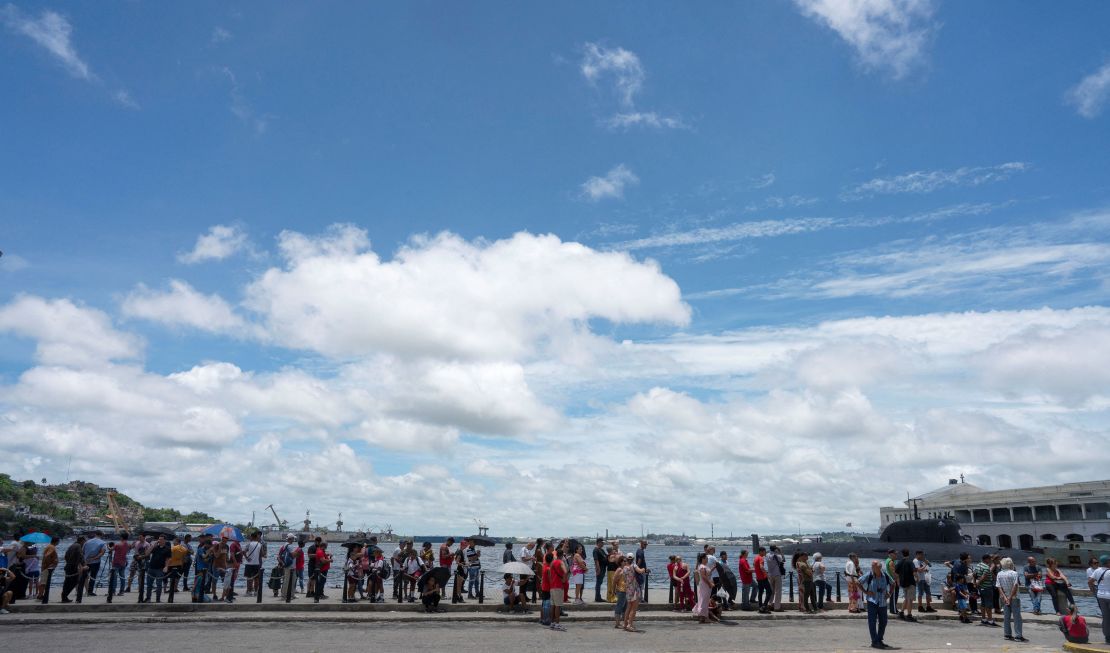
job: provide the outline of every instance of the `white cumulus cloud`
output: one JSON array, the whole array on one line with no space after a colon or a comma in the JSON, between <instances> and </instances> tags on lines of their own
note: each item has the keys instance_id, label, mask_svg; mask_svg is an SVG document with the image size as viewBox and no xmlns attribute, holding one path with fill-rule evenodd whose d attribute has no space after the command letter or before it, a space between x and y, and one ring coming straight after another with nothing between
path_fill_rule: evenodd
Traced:
<instances>
[{"instance_id":1,"label":"white cumulus cloud","mask_svg":"<svg viewBox=\"0 0 1110 653\"><path fill-rule=\"evenodd\" d=\"M1093 73L1085 77L1074 87L1067 92L1067 101L1074 106L1080 115L1092 119L1099 116L1110 97L1110 61Z\"/></svg>"},{"instance_id":2,"label":"white cumulus cloud","mask_svg":"<svg viewBox=\"0 0 1110 653\"><path fill-rule=\"evenodd\" d=\"M865 68L875 70L887 70L895 80L903 78L922 63L932 34L937 27L932 18L936 8L933 0L794 0L804 15L833 30L856 51L858 59Z\"/></svg>"},{"instance_id":3,"label":"white cumulus cloud","mask_svg":"<svg viewBox=\"0 0 1110 653\"><path fill-rule=\"evenodd\" d=\"M224 299L216 295L204 295L185 282L177 279L170 281L168 292L153 290L141 284L124 298L120 308L124 316L144 319L170 325L183 325L209 332L242 333L247 327L245 322Z\"/></svg>"},{"instance_id":4,"label":"white cumulus cloud","mask_svg":"<svg viewBox=\"0 0 1110 653\"><path fill-rule=\"evenodd\" d=\"M392 353L400 356L512 360L529 354L544 340L588 330L588 321L597 318L616 323L656 322L686 324L690 309L682 303L678 286L651 261L639 262L625 253L601 252L553 236L519 233L505 240L468 242L450 233L415 239L386 261L370 249L364 230L343 224L318 237L283 231L278 243L287 265L269 269L247 287L245 305L260 315L269 335L278 343L335 357Z\"/></svg>"},{"instance_id":5,"label":"white cumulus cloud","mask_svg":"<svg viewBox=\"0 0 1110 653\"><path fill-rule=\"evenodd\" d=\"M247 248L249 244L247 234L237 226L215 225L210 228L208 232L199 236L192 250L178 255L178 260L183 263L193 264L205 261L225 259Z\"/></svg>"},{"instance_id":6,"label":"white cumulus cloud","mask_svg":"<svg viewBox=\"0 0 1110 653\"><path fill-rule=\"evenodd\" d=\"M0 332L7 332L37 340L36 358L46 365L82 364L100 364L108 361L134 359L142 354L142 341L136 337L117 331L106 313L95 309L80 306L67 299L46 300L40 297L25 295L0 308Z\"/></svg>"},{"instance_id":7,"label":"white cumulus cloud","mask_svg":"<svg viewBox=\"0 0 1110 653\"><path fill-rule=\"evenodd\" d=\"M618 199L623 198L626 187L639 184L639 178L623 163L612 168L603 176L592 176L581 184L582 197L594 202L604 199Z\"/></svg>"}]
</instances>

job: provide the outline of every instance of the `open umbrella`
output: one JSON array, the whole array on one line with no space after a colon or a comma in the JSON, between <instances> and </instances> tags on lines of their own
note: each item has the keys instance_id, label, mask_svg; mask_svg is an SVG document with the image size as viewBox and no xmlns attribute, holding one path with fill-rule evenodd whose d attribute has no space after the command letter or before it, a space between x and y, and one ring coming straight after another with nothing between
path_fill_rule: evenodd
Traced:
<instances>
[{"instance_id":1,"label":"open umbrella","mask_svg":"<svg viewBox=\"0 0 1110 653\"><path fill-rule=\"evenodd\" d=\"M144 528L141 532L141 535L148 536L152 536L156 537L160 535L164 535L169 539L175 538L175 534L173 530L167 527L161 526L152 526Z\"/></svg>"},{"instance_id":2,"label":"open umbrella","mask_svg":"<svg viewBox=\"0 0 1110 653\"><path fill-rule=\"evenodd\" d=\"M51 536L41 532L34 532L25 535L19 539L21 542L38 544L43 543L47 543L51 541Z\"/></svg>"},{"instance_id":3,"label":"open umbrella","mask_svg":"<svg viewBox=\"0 0 1110 653\"><path fill-rule=\"evenodd\" d=\"M488 537L477 535L466 538L469 542L477 546L493 546L497 543Z\"/></svg>"},{"instance_id":4,"label":"open umbrella","mask_svg":"<svg viewBox=\"0 0 1110 653\"><path fill-rule=\"evenodd\" d=\"M423 590L429 578L435 577L439 587L445 587L450 577L450 569L446 567L433 567L432 569L425 572L419 579L417 584L419 589Z\"/></svg>"},{"instance_id":5,"label":"open umbrella","mask_svg":"<svg viewBox=\"0 0 1110 653\"><path fill-rule=\"evenodd\" d=\"M240 542L244 540L242 533L237 527L229 524L214 524L202 530L202 534L211 535L218 537L228 537L228 539Z\"/></svg>"},{"instance_id":6,"label":"open umbrella","mask_svg":"<svg viewBox=\"0 0 1110 653\"><path fill-rule=\"evenodd\" d=\"M497 570L497 573L519 575L534 575L534 572L530 566L521 562L514 561L505 564Z\"/></svg>"}]
</instances>

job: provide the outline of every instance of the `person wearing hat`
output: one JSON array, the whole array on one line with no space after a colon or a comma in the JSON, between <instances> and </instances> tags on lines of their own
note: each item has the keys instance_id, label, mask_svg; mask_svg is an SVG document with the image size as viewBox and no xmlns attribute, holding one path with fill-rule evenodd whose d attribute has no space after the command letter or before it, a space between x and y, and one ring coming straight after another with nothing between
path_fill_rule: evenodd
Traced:
<instances>
[{"instance_id":1,"label":"person wearing hat","mask_svg":"<svg viewBox=\"0 0 1110 653\"><path fill-rule=\"evenodd\" d=\"M1110 555L1104 554L1099 557L1100 567L1092 575L1092 590L1095 595L1102 617L1102 632L1106 643L1110 645Z\"/></svg>"}]
</instances>

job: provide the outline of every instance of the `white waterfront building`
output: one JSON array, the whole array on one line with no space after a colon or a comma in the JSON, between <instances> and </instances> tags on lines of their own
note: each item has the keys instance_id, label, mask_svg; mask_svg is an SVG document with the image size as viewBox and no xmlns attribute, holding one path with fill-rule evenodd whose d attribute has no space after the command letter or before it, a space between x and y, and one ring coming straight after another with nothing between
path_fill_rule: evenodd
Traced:
<instances>
[{"instance_id":1,"label":"white waterfront building","mask_svg":"<svg viewBox=\"0 0 1110 653\"><path fill-rule=\"evenodd\" d=\"M950 478L949 484L941 488L907 500L904 506L880 508L880 530L895 521L913 519L915 502L919 518L954 518L959 522L963 536L970 543L1006 548L1031 549L1038 540L1105 543L1110 541L1110 480L1081 482L1039 487L989 491L965 482Z\"/></svg>"}]
</instances>

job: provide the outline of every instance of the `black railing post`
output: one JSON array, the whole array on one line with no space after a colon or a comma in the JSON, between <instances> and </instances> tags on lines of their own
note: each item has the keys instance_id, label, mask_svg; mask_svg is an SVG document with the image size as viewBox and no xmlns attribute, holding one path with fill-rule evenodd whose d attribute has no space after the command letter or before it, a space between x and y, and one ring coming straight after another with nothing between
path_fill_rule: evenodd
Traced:
<instances>
[{"instance_id":1,"label":"black railing post","mask_svg":"<svg viewBox=\"0 0 1110 653\"><path fill-rule=\"evenodd\" d=\"M485 573L484 569L479 571L480 580L479 587L478 600L479 604L484 604L484 587Z\"/></svg>"},{"instance_id":2,"label":"black railing post","mask_svg":"<svg viewBox=\"0 0 1110 653\"><path fill-rule=\"evenodd\" d=\"M138 596L138 602L140 603L144 602L144 594L146 570L144 565L139 566L138 581L139 579ZM147 597L149 599L149 592Z\"/></svg>"},{"instance_id":3,"label":"black railing post","mask_svg":"<svg viewBox=\"0 0 1110 653\"><path fill-rule=\"evenodd\" d=\"M650 580L649 576L650 572L649 570L645 570L644 575L643 600L645 604L649 602L649 590Z\"/></svg>"},{"instance_id":4,"label":"black railing post","mask_svg":"<svg viewBox=\"0 0 1110 653\"><path fill-rule=\"evenodd\" d=\"M838 603L841 602L841 574L838 570L836 573L836 600Z\"/></svg>"},{"instance_id":5,"label":"black railing post","mask_svg":"<svg viewBox=\"0 0 1110 653\"><path fill-rule=\"evenodd\" d=\"M794 602L794 572L788 572L789 598L789 602Z\"/></svg>"},{"instance_id":6,"label":"black railing post","mask_svg":"<svg viewBox=\"0 0 1110 653\"><path fill-rule=\"evenodd\" d=\"M40 603L44 605L49 603L49 597L54 569L47 569L46 572L46 577L43 595Z\"/></svg>"},{"instance_id":7,"label":"black railing post","mask_svg":"<svg viewBox=\"0 0 1110 653\"><path fill-rule=\"evenodd\" d=\"M264 576L263 570L260 559L259 569L256 575L255 585L256 599L257 604L262 604L262 580Z\"/></svg>"},{"instance_id":8,"label":"black railing post","mask_svg":"<svg viewBox=\"0 0 1110 653\"><path fill-rule=\"evenodd\" d=\"M109 586L107 595L106 600L107 603L112 603L115 589L117 575L117 571L114 566L110 569L109 576Z\"/></svg>"},{"instance_id":9,"label":"black railing post","mask_svg":"<svg viewBox=\"0 0 1110 653\"><path fill-rule=\"evenodd\" d=\"M675 589L673 580L669 585L668 594L668 603L673 605L675 602L674 598Z\"/></svg>"},{"instance_id":10,"label":"black railing post","mask_svg":"<svg viewBox=\"0 0 1110 653\"><path fill-rule=\"evenodd\" d=\"M169 584L167 594L167 603L173 603L178 577L178 572L175 566L168 576L169 580Z\"/></svg>"},{"instance_id":11,"label":"black railing post","mask_svg":"<svg viewBox=\"0 0 1110 653\"><path fill-rule=\"evenodd\" d=\"M85 585L88 579L88 566L78 572L78 580L76 600L77 603L82 603L82 601L85 589Z\"/></svg>"},{"instance_id":12,"label":"black railing post","mask_svg":"<svg viewBox=\"0 0 1110 653\"><path fill-rule=\"evenodd\" d=\"M297 580L295 569L291 568L287 568L283 574L283 580L285 580L284 592L285 602L290 603L292 598L294 586Z\"/></svg>"}]
</instances>

